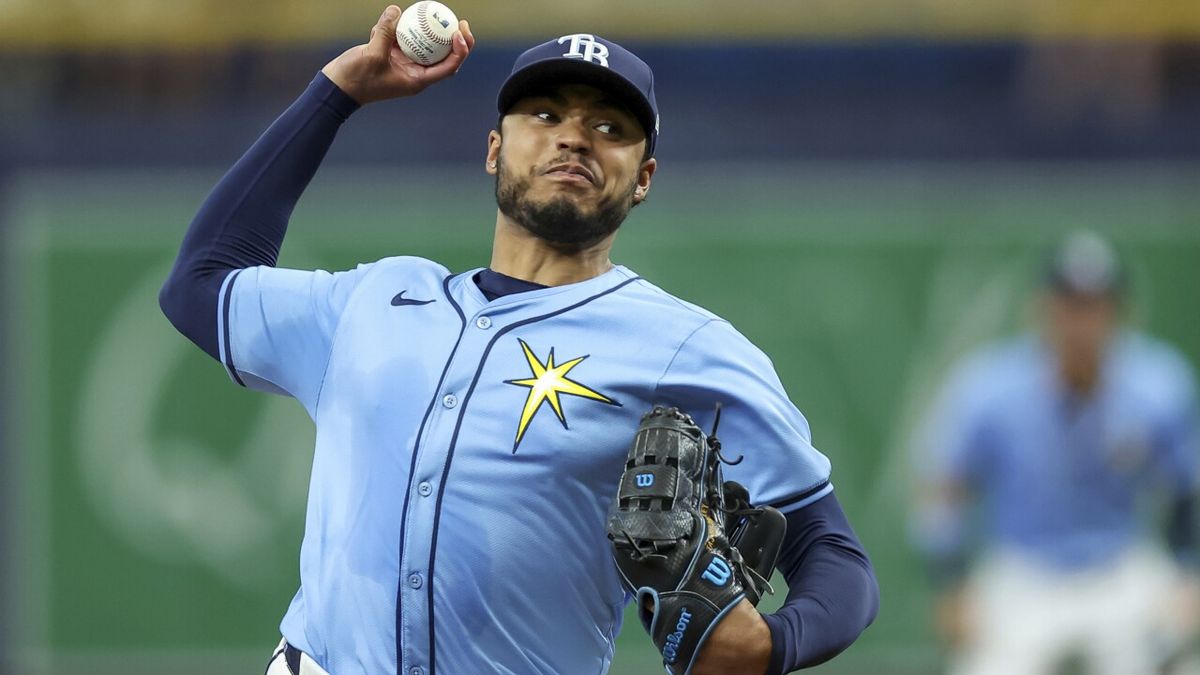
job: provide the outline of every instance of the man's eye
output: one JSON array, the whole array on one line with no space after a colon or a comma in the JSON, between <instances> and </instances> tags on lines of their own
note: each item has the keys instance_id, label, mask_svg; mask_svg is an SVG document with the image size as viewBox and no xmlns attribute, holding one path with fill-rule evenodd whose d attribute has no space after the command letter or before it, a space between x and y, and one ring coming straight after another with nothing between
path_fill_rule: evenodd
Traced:
<instances>
[{"instance_id":1,"label":"man's eye","mask_svg":"<svg viewBox=\"0 0 1200 675\"><path fill-rule=\"evenodd\" d=\"M541 111L534 114L540 120L551 122L557 120L557 117L553 113L546 111Z\"/></svg>"},{"instance_id":2,"label":"man's eye","mask_svg":"<svg viewBox=\"0 0 1200 675\"><path fill-rule=\"evenodd\" d=\"M619 126L611 122L603 122L598 124L597 124L595 128L602 133L615 135L620 133L621 130Z\"/></svg>"}]
</instances>

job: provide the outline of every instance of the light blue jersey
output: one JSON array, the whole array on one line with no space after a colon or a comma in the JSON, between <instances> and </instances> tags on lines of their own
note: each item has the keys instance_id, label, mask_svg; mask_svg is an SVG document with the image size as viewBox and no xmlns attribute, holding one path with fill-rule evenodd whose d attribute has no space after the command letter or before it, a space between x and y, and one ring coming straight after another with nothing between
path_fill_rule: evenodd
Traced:
<instances>
[{"instance_id":1,"label":"light blue jersey","mask_svg":"<svg viewBox=\"0 0 1200 675\"><path fill-rule=\"evenodd\" d=\"M283 636L335 675L510 673L514 675L587 675L607 672L625 601L605 534L605 520L638 419L655 402L681 406L707 428L717 402L723 405L720 434L728 456L745 455L744 463L726 468L726 477L744 483L758 502L774 504L786 513L828 494L830 462L810 445L809 425L788 399L769 360L724 320L675 298L620 266L585 282L509 295L488 303L468 272L456 275L422 258L390 258L338 274L259 267L234 272L225 280L218 315L221 356L233 379L250 387L289 394L302 403L317 425L317 436L301 561L301 585L282 623Z\"/></svg>"},{"instance_id":2,"label":"light blue jersey","mask_svg":"<svg viewBox=\"0 0 1200 675\"><path fill-rule=\"evenodd\" d=\"M948 380L928 426L925 442L934 460L926 469L937 483L963 484L981 496L986 539L997 546L1014 548L1053 567L1069 571L1107 563L1151 537L1139 512L1140 497L1155 489L1184 494L1196 488L1200 442L1198 436L1195 387L1187 362L1169 346L1136 332L1119 333L1107 351L1097 392L1085 399L1069 392L1058 375L1055 357L1041 340L1031 336L988 348L965 361Z\"/></svg>"}]
</instances>

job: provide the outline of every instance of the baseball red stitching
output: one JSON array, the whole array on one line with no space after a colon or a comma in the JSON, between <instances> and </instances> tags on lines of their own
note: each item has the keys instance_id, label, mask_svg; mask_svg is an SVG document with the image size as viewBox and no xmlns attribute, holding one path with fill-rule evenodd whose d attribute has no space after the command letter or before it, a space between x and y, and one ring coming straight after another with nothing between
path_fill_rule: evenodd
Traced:
<instances>
[{"instance_id":1,"label":"baseball red stitching","mask_svg":"<svg viewBox=\"0 0 1200 675\"><path fill-rule=\"evenodd\" d=\"M432 65L432 55L426 46L419 44L410 37L406 31L402 31L396 35L399 39L403 40L418 62L422 65Z\"/></svg>"}]
</instances>

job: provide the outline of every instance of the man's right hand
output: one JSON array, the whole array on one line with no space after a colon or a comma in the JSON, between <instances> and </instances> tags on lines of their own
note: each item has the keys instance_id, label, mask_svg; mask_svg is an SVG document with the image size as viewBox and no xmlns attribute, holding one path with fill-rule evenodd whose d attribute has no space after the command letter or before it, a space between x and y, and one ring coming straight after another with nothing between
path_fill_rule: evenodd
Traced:
<instances>
[{"instance_id":1,"label":"man's right hand","mask_svg":"<svg viewBox=\"0 0 1200 675\"><path fill-rule=\"evenodd\" d=\"M431 66L423 66L406 57L395 40L395 28L401 12L398 6L389 4L372 30L367 43L350 48L325 66L322 71L333 83L361 104L414 95L432 84L456 73L474 47L475 40L466 21L462 20L453 36L451 54L444 60Z\"/></svg>"}]
</instances>

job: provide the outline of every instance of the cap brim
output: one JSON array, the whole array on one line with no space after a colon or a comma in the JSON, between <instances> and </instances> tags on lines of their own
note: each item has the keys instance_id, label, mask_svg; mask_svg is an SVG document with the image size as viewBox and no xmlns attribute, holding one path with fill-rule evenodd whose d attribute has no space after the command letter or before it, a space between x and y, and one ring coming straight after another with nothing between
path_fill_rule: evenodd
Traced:
<instances>
[{"instance_id":1,"label":"cap brim","mask_svg":"<svg viewBox=\"0 0 1200 675\"><path fill-rule=\"evenodd\" d=\"M575 59L551 58L529 64L509 77L501 88L498 98L498 111L503 115L521 98L557 85L567 83L586 84L611 93L637 118L646 134L648 144L656 126L655 114L644 94L630 81L618 73L606 67Z\"/></svg>"},{"instance_id":2,"label":"cap brim","mask_svg":"<svg viewBox=\"0 0 1200 675\"><path fill-rule=\"evenodd\" d=\"M1071 279L1056 271L1052 270L1044 276L1045 286L1054 293L1062 295L1085 297L1107 297L1123 295L1125 282L1124 277L1119 274L1106 279L1084 282Z\"/></svg>"}]
</instances>

